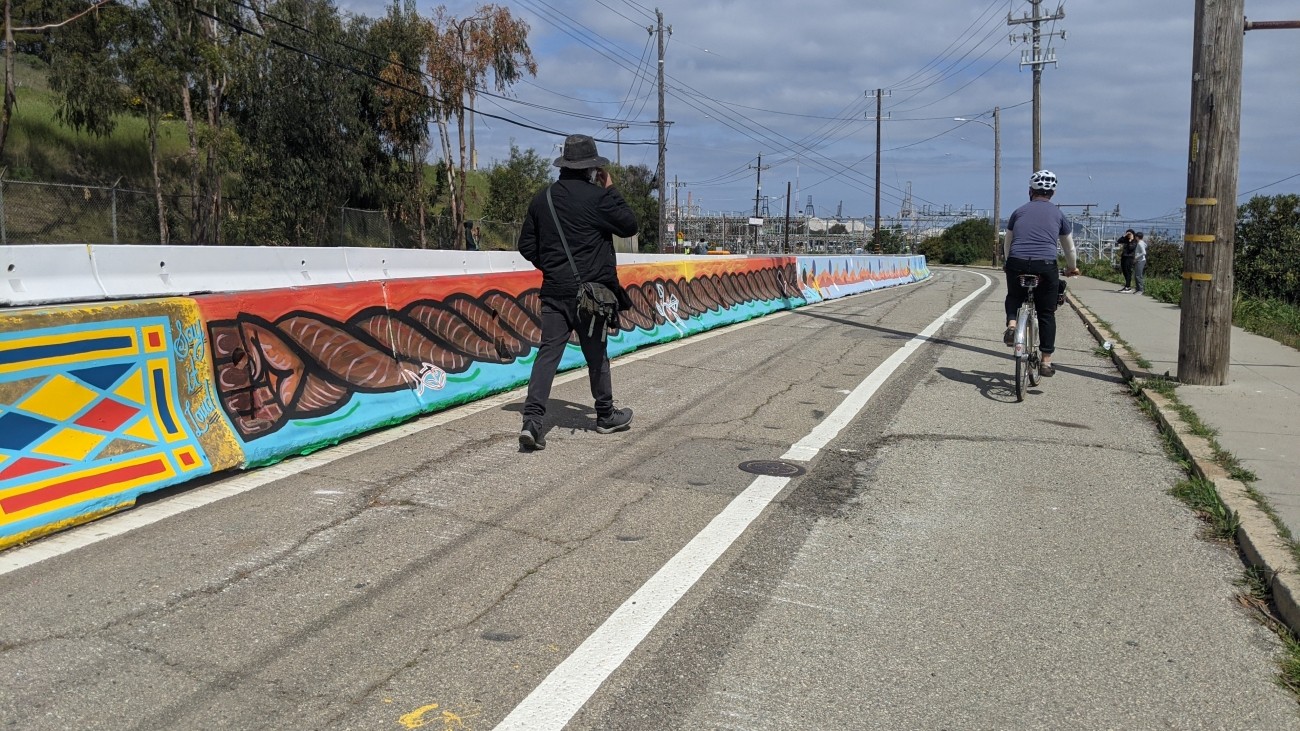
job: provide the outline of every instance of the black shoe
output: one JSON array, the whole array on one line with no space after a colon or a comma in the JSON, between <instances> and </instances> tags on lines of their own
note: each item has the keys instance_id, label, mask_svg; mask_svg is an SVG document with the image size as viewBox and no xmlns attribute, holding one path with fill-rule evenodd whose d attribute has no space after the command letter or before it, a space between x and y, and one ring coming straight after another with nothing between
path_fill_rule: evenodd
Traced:
<instances>
[{"instance_id":1,"label":"black shoe","mask_svg":"<svg viewBox=\"0 0 1300 731\"><path fill-rule=\"evenodd\" d=\"M1013 347L1015 339L1015 327L1007 327L1004 333L1003 341L1006 346Z\"/></svg>"},{"instance_id":2,"label":"black shoe","mask_svg":"<svg viewBox=\"0 0 1300 731\"><path fill-rule=\"evenodd\" d=\"M624 431L629 429L633 416L633 412L631 408L623 408L621 409L616 409L607 417L598 418L596 424L596 431L601 434L607 434Z\"/></svg>"},{"instance_id":3,"label":"black shoe","mask_svg":"<svg viewBox=\"0 0 1300 731\"><path fill-rule=\"evenodd\" d=\"M546 442L538 426L527 421L523 426L519 434L519 442L522 449L529 450L545 450Z\"/></svg>"}]
</instances>

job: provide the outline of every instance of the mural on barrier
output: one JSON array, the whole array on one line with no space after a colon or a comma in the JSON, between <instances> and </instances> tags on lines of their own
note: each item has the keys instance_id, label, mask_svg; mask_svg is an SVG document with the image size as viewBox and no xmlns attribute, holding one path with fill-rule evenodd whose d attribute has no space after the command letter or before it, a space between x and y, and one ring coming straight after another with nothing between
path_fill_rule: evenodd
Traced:
<instances>
[{"instance_id":1,"label":"mural on barrier","mask_svg":"<svg viewBox=\"0 0 1300 731\"><path fill-rule=\"evenodd\" d=\"M348 436L430 411L469 401L525 383L541 337L538 272L376 282L198 297L212 345L218 399L240 438L249 464L261 464L328 445ZM793 258L766 258L637 265L620 268L620 276L635 306L622 315L622 328L609 336L611 355L804 303L798 288ZM576 344L568 350L560 367L571 368L584 363Z\"/></svg>"},{"instance_id":2,"label":"mural on barrier","mask_svg":"<svg viewBox=\"0 0 1300 731\"><path fill-rule=\"evenodd\" d=\"M377 281L130 302L0 310L0 549L132 505L139 495L215 471L269 463L424 413L477 399L526 383L540 340L540 275L534 271ZM927 278L923 257L754 257L730 259L702 258L621 266L620 276L634 304L608 338L610 356L815 301ZM584 360L575 342L565 351L561 368L580 367Z\"/></svg>"},{"instance_id":3,"label":"mural on barrier","mask_svg":"<svg viewBox=\"0 0 1300 731\"><path fill-rule=\"evenodd\" d=\"M924 255L901 257L851 256L798 257L799 280L805 298L809 301L818 301L921 280L928 278L929 274Z\"/></svg>"},{"instance_id":4,"label":"mural on barrier","mask_svg":"<svg viewBox=\"0 0 1300 731\"><path fill-rule=\"evenodd\" d=\"M242 455L212 392L206 343L196 307L189 299L166 299L112 305L12 310L0 317L0 548L134 504L137 495L242 463Z\"/></svg>"}]
</instances>

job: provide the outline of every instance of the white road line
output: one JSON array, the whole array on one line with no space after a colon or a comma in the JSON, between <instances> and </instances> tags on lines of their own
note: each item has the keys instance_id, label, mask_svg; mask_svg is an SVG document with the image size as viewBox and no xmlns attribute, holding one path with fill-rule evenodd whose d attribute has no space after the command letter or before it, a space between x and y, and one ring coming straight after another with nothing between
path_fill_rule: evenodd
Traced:
<instances>
[{"instance_id":1,"label":"white road line","mask_svg":"<svg viewBox=\"0 0 1300 731\"><path fill-rule=\"evenodd\" d=\"M868 401L895 370L915 351L945 324L955 317L963 308L992 285L992 280L983 274L974 272L986 281L984 285L951 308L882 362L874 371L851 392L831 414L824 419L805 437L791 447L781 458L806 462L812 460L865 406Z\"/></svg>"},{"instance_id":2,"label":"white road line","mask_svg":"<svg viewBox=\"0 0 1300 731\"><path fill-rule=\"evenodd\" d=\"M626 658L668 612L789 482L789 478L760 476L621 606L496 727L496 731L545 731L562 729L604 681Z\"/></svg>"},{"instance_id":3,"label":"white road line","mask_svg":"<svg viewBox=\"0 0 1300 731\"><path fill-rule=\"evenodd\" d=\"M759 477L641 587L495 727L495 731L560 731L670 610L789 482L789 478ZM979 274L986 282L975 292L956 304L874 370L826 420L784 456L797 452L813 456L859 412L884 379L911 353L993 283L987 276ZM831 431L822 433L822 425L836 418L841 422ZM893 366L885 367L900 354Z\"/></svg>"}]
</instances>

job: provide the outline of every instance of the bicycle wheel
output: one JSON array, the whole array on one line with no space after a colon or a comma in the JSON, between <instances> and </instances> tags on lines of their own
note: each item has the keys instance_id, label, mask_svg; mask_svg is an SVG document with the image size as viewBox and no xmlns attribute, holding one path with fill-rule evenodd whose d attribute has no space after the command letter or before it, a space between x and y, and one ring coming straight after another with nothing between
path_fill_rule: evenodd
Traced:
<instances>
[{"instance_id":1,"label":"bicycle wheel","mask_svg":"<svg viewBox=\"0 0 1300 731\"><path fill-rule=\"evenodd\" d=\"M1026 330L1026 346L1028 379L1029 385L1037 387L1041 380L1039 369L1041 361L1039 349L1037 320L1036 311L1031 310L1029 314L1029 321Z\"/></svg>"},{"instance_id":2,"label":"bicycle wheel","mask_svg":"<svg viewBox=\"0 0 1300 731\"><path fill-rule=\"evenodd\" d=\"M1023 402L1028 385L1029 373L1028 350L1031 334L1031 322L1029 309L1027 305L1022 305L1018 313L1016 333L1017 334L1016 347L1013 357L1015 361L1015 390L1017 402Z\"/></svg>"}]
</instances>

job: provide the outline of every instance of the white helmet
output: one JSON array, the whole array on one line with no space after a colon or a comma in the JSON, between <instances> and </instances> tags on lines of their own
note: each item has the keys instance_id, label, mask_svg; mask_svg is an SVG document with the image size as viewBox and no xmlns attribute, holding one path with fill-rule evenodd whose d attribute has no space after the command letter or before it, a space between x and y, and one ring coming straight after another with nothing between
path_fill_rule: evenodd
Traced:
<instances>
[{"instance_id":1,"label":"white helmet","mask_svg":"<svg viewBox=\"0 0 1300 731\"><path fill-rule=\"evenodd\" d=\"M1041 191L1055 191L1057 184L1057 178L1055 174L1048 170L1040 170L1031 175L1029 188L1032 190Z\"/></svg>"}]
</instances>

